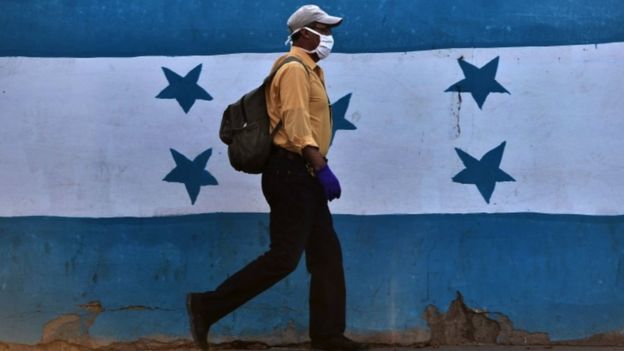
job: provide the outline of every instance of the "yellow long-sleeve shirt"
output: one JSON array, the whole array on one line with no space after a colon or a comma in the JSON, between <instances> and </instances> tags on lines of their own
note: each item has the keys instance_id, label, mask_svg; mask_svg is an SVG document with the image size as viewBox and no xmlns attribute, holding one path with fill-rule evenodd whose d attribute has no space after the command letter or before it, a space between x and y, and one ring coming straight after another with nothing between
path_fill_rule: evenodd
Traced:
<instances>
[{"instance_id":1,"label":"yellow long-sleeve shirt","mask_svg":"<svg viewBox=\"0 0 624 351\"><path fill-rule=\"evenodd\" d=\"M302 149L308 146L318 147L319 151L323 156L327 156L332 132L332 124L330 106L324 82L324 74L322 70L306 52L294 45L288 54L282 56L273 64L273 70L288 56L296 56L308 67L309 73L299 62L290 62L281 67L274 77L269 89L267 89L267 108L271 121L271 127L274 128L282 120L284 125L276 134L273 143L290 151L301 154Z\"/></svg>"}]
</instances>

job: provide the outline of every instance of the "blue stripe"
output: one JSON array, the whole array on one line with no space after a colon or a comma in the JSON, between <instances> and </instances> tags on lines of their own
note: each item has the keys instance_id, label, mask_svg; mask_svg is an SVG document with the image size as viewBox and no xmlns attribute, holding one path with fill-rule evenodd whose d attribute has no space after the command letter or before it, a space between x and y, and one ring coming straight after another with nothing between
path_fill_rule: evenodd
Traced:
<instances>
[{"instance_id":1,"label":"blue stripe","mask_svg":"<svg viewBox=\"0 0 624 351\"><path fill-rule=\"evenodd\" d=\"M342 241L348 288L350 330L363 331L404 330L428 327L421 317L427 305L432 304L445 311L457 291L463 292L468 306L506 314L518 329L548 332L553 339L572 339L623 328L624 286L624 217L524 214L471 214L467 215L394 215L372 216L336 215L335 224ZM135 339L147 335L187 336L183 299L187 291L212 289L222 280L265 250L268 245L267 214L207 214L203 215L158 218L84 219L38 217L0 218L0 321L0 340L30 342L38 341L43 324L62 314L80 312L78 305L97 300L107 309L96 320L90 335L117 340ZM294 274L215 327L214 333L230 332L243 338L270 334L285 328L292 322L303 332L307 324L307 277L302 263ZM146 306L144 310L123 309L135 305Z\"/></svg>"},{"instance_id":2,"label":"blue stripe","mask_svg":"<svg viewBox=\"0 0 624 351\"><path fill-rule=\"evenodd\" d=\"M6 0L1 3L0 20L0 56L83 57L121 57L151 55L206 55L253 52L281 52L287 35L286 20L293 11L307 0L285 2L280 0L245 1L163 0L82 0ZM498 0L450 1L407 0L385 1L370 0L362 1L337 0L318 3L330 13L345 17L345 22L336 32L336 51L348 53L375 52L394 52L448 48L533 46L587 44L624 41L624 2L617 0L532 0L518 1Z\"/></svg>"}]
</instances>

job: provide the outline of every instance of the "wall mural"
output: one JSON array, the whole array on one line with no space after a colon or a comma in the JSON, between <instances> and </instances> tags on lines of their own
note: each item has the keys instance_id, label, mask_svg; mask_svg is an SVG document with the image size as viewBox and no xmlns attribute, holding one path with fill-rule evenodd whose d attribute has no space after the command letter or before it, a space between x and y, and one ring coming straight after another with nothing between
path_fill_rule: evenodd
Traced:
<instances>
[{"instance_id":1,"label":"wall mural","mask_svg":"<svg viewBox=\"0 0 624 351\"><path fill-rule=\"evenodd\" d=\"M332 109L333 124L329 163L342 184L342 198L330 203L335 227L342 242L348 289L348 331L360 340L376 342L449 342L447 327L482 318L490 342L533 340L539 344L609 335L621 341L624 277L624 152L621 83L624 77L624 4L619 0L520 1L322 0L317 5L346 20L333 31L336 43L330 57L321 61ZM0 263L0 342L31 343L61 339L86 346L149 338L189 339L184 293L208 289L267 249L269 220L260 177L236 172L229 164L226 146L217 137L223 109L262 82L277 58L288 50L286 18L305 1L103 0L3 1L0 41ZM303 264L291 276L214 327L214 342L242 338L282 343L307 341L308 277Z\"/></svg>"},{"instance_id":2,"label":"wall mural","mask_svg":"<svg viewBox=\"0 0 624 351\"><path fill-rule=\"evenodd\" d=\"M197 84L203 66L200 63L183 77L165 67L161 67L169 83L170 84L155 97L161 99L175 99L187 114L197 99L211 101L213 97Z\"/></svg>"}]
</instances>

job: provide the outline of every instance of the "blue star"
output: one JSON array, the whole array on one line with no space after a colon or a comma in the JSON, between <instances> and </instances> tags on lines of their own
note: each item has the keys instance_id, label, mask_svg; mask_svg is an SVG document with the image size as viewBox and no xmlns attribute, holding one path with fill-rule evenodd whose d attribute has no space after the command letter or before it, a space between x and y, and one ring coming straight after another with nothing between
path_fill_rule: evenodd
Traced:
<instances>
[{"instance_id":1,"label":"blue star","mask_svg":"<svg viewBox=\"0 0 624 351\"><path fill-rule=\"evenodd\" d=\"M184 183L187 191L191 199L192 204L194 204L200 191L200 186L211 185L218 185L217 181L205 168L213 150L209 149L199 155L192 161L173 149L170 149L172 155L177 166L162 180L170 182Z\"/></svg>"},{"instance_id":2,"label":"blue star","mask_svg":"<svg viewBox=\"0 0 624 351\"><path fill-rule=\"evenodd\" d=\"M464 184L475 184L483 197L488 204L497 182L516 181L512 177L500 169L500 165L506 142L500 143L500 145L486 153L479 161L460 149L454 148L466 168L452 178L453 182Z\"/></svg>"},{"instance_id":3,"label":"blue star","mask_svg":"<svg viewBox=\"0 0 624 351\"><path fill-rule=\"evenodd\" d=\"M510 94L504 87L495 80L498 65L499 57L496 57L484 66L479 68L463 60L463 58L458 59L459 64L464 74L465 78L449 87L445 92L470 92L480 109L481 109L487 97L491 92L502 93L506 93Z\"/></svg>"},{"instance_id":4,"label":"blue star","mask_svg":"<svg viewBox=\"0 0 624 351\"><path fill-rule=\"evenodd\" d=\"M332 131L332 135L331 139L330 144L332 143L335 136L336 130L357 130L356 126L352 124L352 123L345 119L346 112L348 108L350 100L352 94L349 93L331 105L333 122Z\"/></svg>"},{"instance_id":5,"label":"blue star","mask_svg":"<svg viewBox=\"0 0 624 351\"><path fill-rule=\"evenodd\" d=\"M213 99L206 91L197 84L202 68L202 64L199 64L184 77L182 77L164 66L162 69L170 85L160 92L156 97L160 99L176 99L186 114L193 105L197 99L207 100L209 101Z\"/></svg>"}]
</instances>

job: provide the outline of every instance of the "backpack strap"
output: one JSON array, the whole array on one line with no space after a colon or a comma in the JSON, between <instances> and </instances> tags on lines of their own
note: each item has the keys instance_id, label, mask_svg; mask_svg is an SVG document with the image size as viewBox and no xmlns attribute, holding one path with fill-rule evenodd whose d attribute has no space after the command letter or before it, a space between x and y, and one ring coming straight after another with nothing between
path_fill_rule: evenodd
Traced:
<instances>
[{"instance_id":1,"label":"backpack strap","mask_svg":"<svg viewBox=\"0 0 624 351\"><path fill-rule=\"evenodd\" d=\"M305 69L307 74L309 75L310 74L309 69L303 62L302 60L295 56L287 56L270 74L266 79L265 82L269 84L271 83L274 77L281 68L285 65L291 62L297 62L301 64Z\"/></svg>"},{"instance_id":2,"label":"backpack strap","mask_svg":"<svg viewBox=\"0 0 624 351\"><path fill-rule=\"evenodd\" d=\"M275 76L279 70L285 65L291 62L299 62L305 69L309 77L309 73L310 75L309 69L300 59L295 56L288 56L273 70L265 80L264 85L265 83L265 89L269 88L272 81ZM271 139L272 141L279 130L283 126L283 122L281 119L279 122L271 133Z\"/></svg>"}]
</instances>

